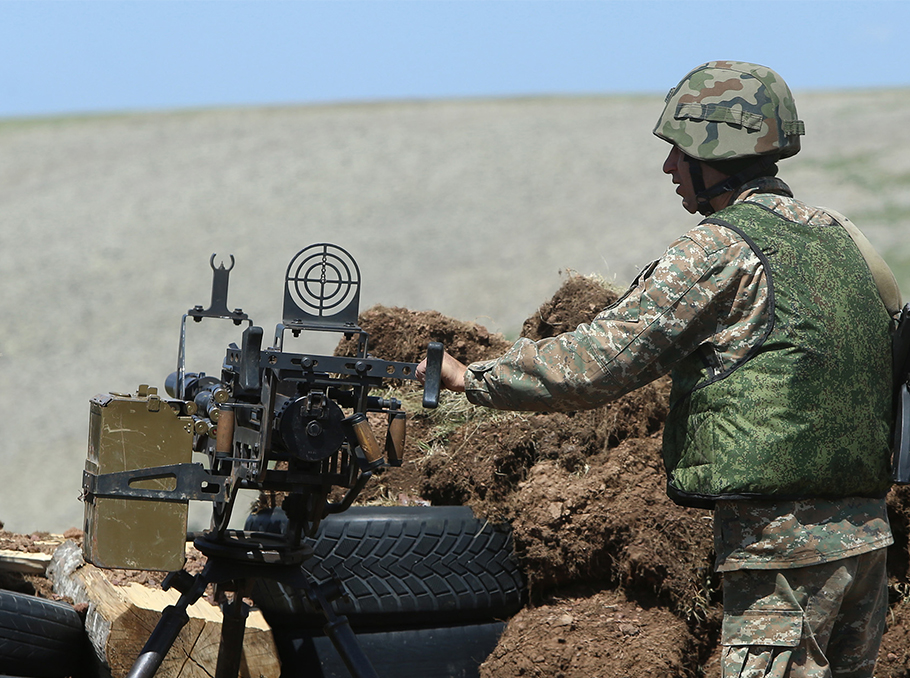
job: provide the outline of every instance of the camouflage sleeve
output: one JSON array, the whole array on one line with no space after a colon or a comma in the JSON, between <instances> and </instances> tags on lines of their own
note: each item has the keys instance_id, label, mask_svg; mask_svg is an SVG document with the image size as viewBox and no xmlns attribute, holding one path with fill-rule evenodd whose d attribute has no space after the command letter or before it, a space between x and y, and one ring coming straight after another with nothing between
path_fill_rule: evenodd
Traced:
<instances>
[{"instance_id":1,"label":"camouflage sleeve","mask_svg":"<svg viewBox=\"0 0 910 678\"><path fill-rule=\"evenodd\" d=\"M619 301L576 330L536 342L521 338L503 357L469 365L465 376L467 397L473 403L499 409L534 411L570 411L598 407L669 372L677 361L699 349L720 368L746 354L767 318L767 285L760 260L743 240L730 229L703 223L672 244L663 257L646 267Z\"/></svg>"}]
</instances>

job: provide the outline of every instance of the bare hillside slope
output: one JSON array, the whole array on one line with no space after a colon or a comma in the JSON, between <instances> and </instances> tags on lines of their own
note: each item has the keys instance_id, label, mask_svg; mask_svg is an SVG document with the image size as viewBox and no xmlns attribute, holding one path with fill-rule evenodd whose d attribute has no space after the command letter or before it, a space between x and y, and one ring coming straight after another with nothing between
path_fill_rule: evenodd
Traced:
<instances>
[{"instance_id":1,"label":"bare hillside slope","mask_svg":"<svg viewBox=\"0 0 910 678\"><path fill-rule=\"evenodd\" d=\"M621 284L697 220L681 211L669 179L659 171L668 147L650 134L661 107L661 96L408 103L185 112L0 123L0 385L0 456L8 481L0 497L0 518L11 531L62 530L81 523L79 492L87 433L88 399L99 391L133 391L141 382L160 386L175 366L180 315L192 306L210 303L210 254L235 255L229 300L270 332L279 319L283 276L293 253L314 242L331 242L347 248L362 267L363 309L376 303L437 311L516 336L522 320L560 285L560 271L596 272ZM905 242L910 213L910 132L905 122L910 90L796 94L808 130L802 154L784 164L782 175L805 200L833 207L851 216L896 268L904 288L910 290L910 246ZM228 337L192 327L189 369L217 372Z\"/></svg>"}]
</instances>

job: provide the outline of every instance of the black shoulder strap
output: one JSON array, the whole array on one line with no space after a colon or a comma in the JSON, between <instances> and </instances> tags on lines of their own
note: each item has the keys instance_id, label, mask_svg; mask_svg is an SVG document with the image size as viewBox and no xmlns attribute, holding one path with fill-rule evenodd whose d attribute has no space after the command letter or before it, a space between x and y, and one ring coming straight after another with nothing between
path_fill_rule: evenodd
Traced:
<instances>
[{"instance_id":1,"label":"black shoulder strap","mask_svg":"<svg viewBox=\"0 0 910 678\"><path fill-rule=\"evenodd\" d=\"M906 304L900 312L897 327L892 337L892 352L894 372L896 385L906 383L910 377L910 345L910 304Z\"/></svg>"},{"instance_id":2,"label":"black shoulder strap","mask_svg":"<svg viewBox=\"0 0 910 678\"><path fill-rule=\"evenodd\" d=\"M892 353L895 381L895 418L892 436L892 480L898 484L910 484L910 304L906 304L901 311L898 320L898 325L892 337Z\"/></svg>"}]
</instances>

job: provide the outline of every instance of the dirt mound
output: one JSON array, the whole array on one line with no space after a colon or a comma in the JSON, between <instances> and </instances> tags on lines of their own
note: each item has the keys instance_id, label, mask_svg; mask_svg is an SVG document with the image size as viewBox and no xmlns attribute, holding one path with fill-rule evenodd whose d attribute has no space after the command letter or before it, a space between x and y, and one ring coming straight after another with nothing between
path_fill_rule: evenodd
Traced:
<instances>
[{"instance_id":1,"label":"dirt mound","mask_svg":"<svg viewBox=\"0 0 910 678\"><path fill-rule=\"evenodd\" d=\"M551 678L574 676L585 677L642 676L684 676L688 658L696 651L691 634L683 621L662 608L642 608L619 592L579 590L564 593L549 599L537 607L523 609L511 619L498 645L482 667L482 676L537 676Z\"/></svg>"},{"instance_id":2,"label":"dirt mound","mask_svg":"<svg viewBox=\"0 0 910 678\"><path fill-rule=\"evenodd\" d=\"M419 362L426 354L427 344L432 341L442 342L449 353L463 362L468 363L496 356L505 351L511 344L500 335L491 333L482 326L449 318L435 311L416 311L395 307L389 308L377 305L360 314L358 321L360 327L370 335L368 350L370 354L384 360L407 362ZM357 348L355 338L341 341L335 351L335 355L355 355Z\"/></svg>"},{"instance_id":3,"label":"dirt mound","mask_svg":"<svg viewBox=\"0 0 910 678\"><path fill-rule=\"evenodd\" d=\"M667 411L669 382L666 377L601 408L582 412L502 415L461 426L449 436L445 454L430 455L423 464L425 479L420 493L437 504L457 503L470 505L482 514L512 523L517 551L523 562L532 592L592 581L607 582L644 597L663 597L681 611L687 611L693 595L705 586L703 571L711 565L711 527L700 512L675 511L665 495L659 436ZM618 296L595 279L574 275L523 325L532 338L544 338L589 320Z\"/></svg>"},{"instance_id":4,"label":"dirt mound","mask_svg":"<svg viewBox=\"0 0 910 678\"><path fill-rule=\"evenodd\" d=\"M575 329L579 324L590 322L598 312L617 301L619 293L592 277L570 274L551 299L543 304L534 315L524 321L520 335L535 341Z\"/></svg>"}]
</instances>

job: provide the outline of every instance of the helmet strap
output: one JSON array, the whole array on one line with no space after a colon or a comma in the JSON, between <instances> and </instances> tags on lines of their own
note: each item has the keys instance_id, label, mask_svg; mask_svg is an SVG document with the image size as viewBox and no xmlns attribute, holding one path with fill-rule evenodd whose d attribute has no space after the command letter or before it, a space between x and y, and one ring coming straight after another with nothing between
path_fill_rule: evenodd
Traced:
<instances>
[{"instance_id":1,"label":"helmet strap","mask_svg":"<svg viewBox=\"0 0 910 678\"><path fill-rule=\"evenodd\" d=\"M709 216L715 212L714 208L710 204L710 197L705 197L707 192L704 181L701 161L690 157L688 160L688 164L691 181L697 204L697 211L705 216Z\"/></svg>"},{"instance_id":2,"label":"helmet strap","mask_svg":"<svg viewBox=\"0 0 910 678\"><path fill-rule=\"evenodd\" d=\"M747 182L765 173L767 169L774 165L777 161L777 156L760 156L756 162L737 173L728 177L710 188L705 187L702 170L701 162L691 158L689 163L690 173L697 204L697 208L700 213L706 216L713 214L716 210L711 206L711 199L740 187Z\"/></svg>"}]
</instances>

